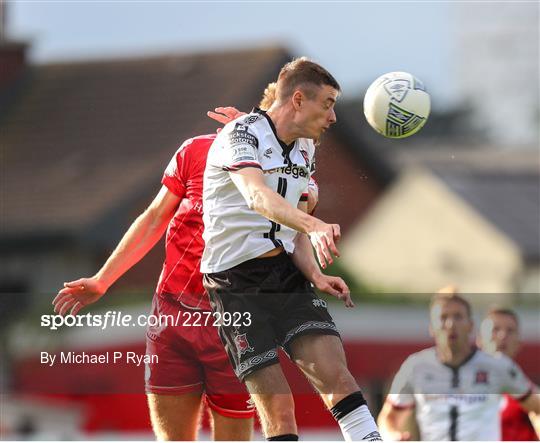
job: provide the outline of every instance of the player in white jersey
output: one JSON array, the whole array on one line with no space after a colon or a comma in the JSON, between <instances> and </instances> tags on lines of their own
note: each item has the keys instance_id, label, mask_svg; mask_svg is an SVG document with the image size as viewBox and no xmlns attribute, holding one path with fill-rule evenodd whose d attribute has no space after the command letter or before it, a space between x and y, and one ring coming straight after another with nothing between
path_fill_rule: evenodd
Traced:
<instances>
[{"instance_id":1,"label":"player in white jersey","mask_svg":"<svg viewBox=\"0 0 540 443\"><path fill-rule=\"evenodd\" d=\"M539 412L540 400L535 387L512 360L502 354L491 355L477 349L471 344L470 337L473 327L469 302L449 288L439 291L432 299L430 311L430 331L436 346L411 355L402 365L394 380L378 420L383 436L393 440L409 440L411 435L403 431L404 424L415 409L421 440L466 440L470 441L487 440L500 440L500 428L499 405L502 393L508 393L519 401L525 409Z\"/></svg>"},{"instance_id":2,"label":"player in white jersey","mask_svg":"<svg viewBox=\"0 0 540 443\"><path fill-rule=\"evenodd\" d=\"M302 196L306 193L310 176L314 168L314 140L336 121L334 107L340 88L334 78L322 67L306 59L297 59L282 68L277 83L276 100L267 113L257 110L226 125L210 149L205 173L203 198L206 245L201 266L205 284L215 311L237 321L220 325L220 335L239 378L245 381L257 407L265 435L270 440L298 440L292 395L278 360L277 348L282 347L320 393L323 400L335 416L347 440L380 439L376 425L354 379L348 370L341 340L324 301L317 297L308 281L343 300L347 306L353 306L347 286L342 280L322 274L313 255L310 240L324 269L340 253L335 245L340 236L339 226L327 224L307 214Z\"/></svg>"}]
</instances>

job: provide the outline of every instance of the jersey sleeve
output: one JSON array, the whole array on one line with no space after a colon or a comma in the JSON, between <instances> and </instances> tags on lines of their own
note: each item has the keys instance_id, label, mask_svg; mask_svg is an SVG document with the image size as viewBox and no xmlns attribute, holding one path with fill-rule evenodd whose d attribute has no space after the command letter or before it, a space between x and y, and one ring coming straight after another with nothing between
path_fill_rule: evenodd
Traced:
<instances>
[{"instance_id":1,"label":"jersey sleeve","mask_svg":"<svg viewBox=\"0 0 540 443\"><path fill-rule=\"evenodd\" d=\"M395 408L400 409L414 408L415 404L414 391L412 382L413 368L410 356L402 365L395 376L386 400Z\"/></svg>"},{"instance_id":2,"label":"jersey sleeve","mask_svg":"<svg viewBox=\"0 0 540 443\"><path fill-rule=\"evenodd\" d=\"M533 385L532 383L523 372L521 368L511 359L501 354L501 358L503 362L502 375L502 392L506 393L513 397L519 401L525 400L532 392Z\"/></svg>"},{"instance_id":3,"label":"jersey sleeve","mask_svg":"<svg viewBox=\"0 0 540 443\"><path fill-rule=\"evenodd\" d=\"M168 188L170 192L183 199L186 191L186 188L183 171L186 171L187 156L187 152L186 148L190 141L185 141L173 156L165 170L162 178L161 183Z\"/></svg>"},{"instance_id":4,"label":"jersey sleeve","mask_svg":"<svg viewBox=\"0 0 540 443\"><path fill-rule=\"evenodd\" d=\"M313 177L310 177L310 178L307 185L306 185L302 191L301 197L300 198L300 202L306 202L308 201L309 191L311 189L316 191L318 195L318 187Z\"/></svg>"},{"instance_id":5,"label":"jersey sleeve","mask_svg":"<svg viewBox=\"0 0 540 443\"><path fill-rule=\"evenodd\" d=\"M229 132L223 135L221 158L221 167L227 171L235 171L247 167L254 167L262 169L262 167L259 159L258 146L259 145L257 136L250 130L248 126L237 122Z\"/></svg>"}]
</instances>

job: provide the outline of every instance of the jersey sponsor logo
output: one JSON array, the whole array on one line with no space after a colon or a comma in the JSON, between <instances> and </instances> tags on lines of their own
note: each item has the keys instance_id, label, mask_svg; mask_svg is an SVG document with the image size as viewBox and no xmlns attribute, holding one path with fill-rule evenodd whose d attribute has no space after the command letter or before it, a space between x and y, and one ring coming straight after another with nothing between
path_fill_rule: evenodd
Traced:
<instances>
[{"instance_id":1,"label":"jersey sponsor logo","mask_svg":"<svg viewBox=\"0 0 540 443\"><path fill-rule=\"evenodd\" d=\"M488 378L488 372L486 371L477 371L475 377L475 384L487 384L489 383Z\"/></svg>"},{"instance_id":2,"label":"jersey sponsor logo","mask_svg":"<svg viewBox=\"0 0 540 443\"><path fill-rule=\"evenodd\" d=\"M256 149L258 148L258 141L256 137L245 130L240 130L239 128L235 128L235 130L231 131L228 136L229 140L230 147L234 147L237 145L247 145L251 146ZM240 125L242 127L247 128L247 127Z\"/></svg>"},{"instance_id":3,"label":"jersey sponsor logo","mask_svg":"<svg viewBox=\"0 0 540 443\"><path fill-rule=\"evenodd\" d=\"M450 405L468 404L483 403L487 402L490 394L426 394L425 397L426 401L436 401L441 400L448 403Z\"/></svg>"},{"instance_id":4,"label":"jersey sponsor logo","mask_svg":"<svg viewBox=\"0 0 540 443\"><path fill-rule=\"evenodd\" d=\"M244 120L246 124L251 124L255 122L259 119L260 116L258 115L250 115Z\"/></svg>"},{"instance_id":5,"label":"jersey sponsor logo","mask_svg":"<svg viewBox=\"0 0 540 443\"><path fill-rule=\"evenodd\" d=\"M249 145L243 145L239 146L233 148L232 160L234 164L241 161L258 161L253 147Z\"/></svg>"},{"instance_id":6,"label":"jersey sponsor logo","mask_svg":"<svg viewBox=\"0 0 540 443\"><path fill-rule=\"evenodd\" d=\"M270 159L271 157L272 152L273 152L271 148L269 148L264 152L264 156Z\"/></svg>"},{"instance_id":7,"label":"jersey sponsor logo","mask_svg":"<svg viewBox=\"0 0 540 443\"><path fill-rule=\"evenodd\" d=\"M247 338L247 334L245 333L243 334L239 334L234 337L234 341L237 349L238 356L240 356L246 353L247 352L252 352L255 350L254 349L250 344Z\"/></svg>"},{"instance_id":8,"label":"jersey sponsor logo","mask_svg":"<svg viewBox=\"0 0 540 443\"><path fill-rule=\"evenodd\" d=\"M296 179L301 178L308 178L308 173L305 168L306 167L295 165L289 165L285 167L277 168L270 170L266 171L266 173L281 173L287 175L292 175L292 177Z\"/></svg>"}]
</instances>

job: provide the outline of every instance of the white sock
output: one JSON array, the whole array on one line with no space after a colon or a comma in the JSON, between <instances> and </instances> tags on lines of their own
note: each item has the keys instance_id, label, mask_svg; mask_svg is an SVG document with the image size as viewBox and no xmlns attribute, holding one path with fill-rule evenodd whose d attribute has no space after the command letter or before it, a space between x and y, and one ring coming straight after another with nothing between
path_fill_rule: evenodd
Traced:
<instances>
[{"instance_id":1,"label":"white sock","mask_svg":"<svg viewBox=\"0 0 540 443\"><path fill-rule=\"evenodd\" d=\"M378 441L382 440L374 419L366 405L363 404L338 420L339 425L343 434L345 441L357 441L361 440L374 441Z\"/></svg>"}]
</instances>

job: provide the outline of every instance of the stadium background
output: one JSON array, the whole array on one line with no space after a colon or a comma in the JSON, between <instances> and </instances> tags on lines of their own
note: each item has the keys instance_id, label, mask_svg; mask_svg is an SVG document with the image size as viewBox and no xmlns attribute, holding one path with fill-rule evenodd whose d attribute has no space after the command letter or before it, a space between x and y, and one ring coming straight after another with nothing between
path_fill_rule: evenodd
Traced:
<instances>
[{"instance_id":1,"label":"stadium background","mask_svg":"<svg viewBox=\"0 0 540 443\"><path fill-rule=\"evenodd\" d=\"M456 4L449 19L454 54L450 61L432 60L433 64L449 65L451 74L439 79L413 63L394 65L391 51L406 51L398 45L386 47L386 62L359 86L348 87L336 109L338 119L317 154L320 201L317 216L343 226L343 258L330 271L346 277L358 306L350 312L333 303L330 308L344 337L350 368L366 392L373 410L377 412L393 375L407 354L429 345L426 302L431 292L448 283L456 283L473 303L477 322L490 304L499 303L515 307L522 318L524 346L517 359L534 382L540 382L539 280L540 276L540 196L538 72L538 3L500 4L496 7ZM101 57L73 51L61 60L43 60L34 50L47 35L33 36L12 32L13 3L2 2L0 55L0 147L2 151L0 259L0 381L1 395L0 432L3 438L99 438L126 439L151 437L143 389L143 369L130 365L82 365L46 367L39 362L40 351L81 350L91 352L144 349L144 328L65 328L53 332L39 326L40 314L52 314L50 302L63 281L95 272L134 218L143 210L157 190L162 171L180 142L191 135L216 131L217 125L204 114L219 105L234 105L246 111L258 102L264 86L275 78L280 67L293 56L302 55L287 38L262 40L253 34L241 45L215 37L216 48L192 49L172 40L168 51L114 52ZM371 79L386 71L406 69L422 78L435 99L433 114L423 131L409 140L391 141L377 136L364 122L360 98ZM148 313L152 291L163 259L162 242L115 286L104 300L92 308L92 312ZM311 438L340 438L333 420L296 370L287 364L287 372L296 393L297 417L303 434ZM325 64L338 78L347 66ZM319 60L323 53L313 49L307 55ZM360 46L370 36L354 34ZM397 39L402 29L388 31Z\"/></svg>"}]
</instances>

